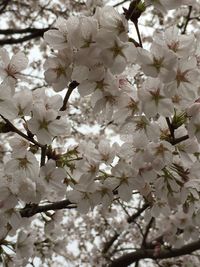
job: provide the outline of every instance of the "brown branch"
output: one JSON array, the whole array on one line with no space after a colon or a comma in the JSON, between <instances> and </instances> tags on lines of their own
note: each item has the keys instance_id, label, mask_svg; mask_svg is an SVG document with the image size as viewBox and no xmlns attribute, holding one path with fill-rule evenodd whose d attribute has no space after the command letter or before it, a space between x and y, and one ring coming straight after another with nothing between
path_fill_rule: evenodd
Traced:
<instances>
[{"instance_id":1,"label":"brown branch","mask_svg":"<svg viewBox=\"0 0 200 267\"><path fill-rule=\"evenodd\" d=\"M29 40L41 37L43 37L44 32L45 32L50 28L46 28L42 29L37 29L37 31L33 31L31 34L18 38L11 38L1 39L0 42L0 46L2 46L6 44L13 44L22 43L26 41L30 41Z\"/></svg>"},{"instance_id":2,"label":"brown branch","mask_svg":"<svg viewBox=\"0 0 200 267\"><path fill-rule=\"evenodd\" d=\"M49 204L43 205L39 205L34 203L30 204L26 204L26 206L22 209L19 211L22 218L23 217L31 217L36 214L38 213L45 212L50 211L48 210L53 210L68 209L76 208L76 206L67 199L65 200L64 200L56 202Z\"/></svg>"},{"instance_id":3,"label":"brown branch","mask_svg":"<svg viewBox=\"0 0 200 267\"><path fill-rule=\"evenodd\" d=\"M0 14L4 13L2 12L4 11L11 0L4 0L0 5Z\"/></svg>"},{"instance_id":4,"label":"brown branch","mask_svg":"<svg viewBox=\"0 0 200 267\"><path fill-rule=\"evenodd\" d=\"M163 235L161 235L151 241L147 243L146 241L145 248L151 249L154 249L157 244L163 245L164 243L163 237L164 239Z\"/></svg>"},{"instance_id":5,"label":"brown branch","mask_svg":"<svg viewBox=\"0 0 200 267\"><path fill-rule=\"evenodd\" d=\"M141 214L142 212L146 210L149 206L150 205L146 203L139 209L137 209L139 210L127 219L127 222L130 223L134 222Z\"/></svg>"},{"instance_id":6,"label":"brown branch","mask_svg":"<svg viewBox=\"0 0 200 267\"><path fill-rule=\"evenodd\" d=\"M5 122L6 122L6 126L8 127L9 131L15 132L16 133L25 139L29 141L39 147L43 148L45 145L40 144L40 143L33 139L33 137L31 137L25 134L15 127L10 121L0 114L0 115Z\"/></svg>"},{"instance_id":7,"label":"brown branch","mask_svg":"<svg viewBox=\"0 0 200 267\"><path fill-rule=\"evenodd\" d=\"M115 241L117 240L120 235L119 233L115 233L107 242L105 242L102 250L102 254L106 254ZM128 217L127 220L128 223L132 223L140 216L143 211L149 207L149 205L145 203L140 209L131 216Z\"/></svg>"},{"instance_id":8,"label":"brown branch","mask_svg":"<svg viewBox=\"0 0 200 267\"><path fill-rule=\"evenodd\" d=\"M62 111L66 110L68 101L70 96L72 92L79 84L78 82L74 81L72 81L69 85L67 92L63 101L63 104L61 108L60 107L60 111Z\"/></svg>"},{"instance_id":9,"label":"brown branch","mask_svg":"<svg viewBox=\"0 0 200 267\"><path fill-rule=\"evenodd\" d=\"M171 135L172 140L176 139L175 138L174 134L174 130L175 130L169 118L170 117L166 117L166 121Z\"/></svg>"},{"instance_id":10,"label":"brown branch","mask_svg":"<svg viewBox=\"0 0 200 267\"><path fill-rule=\"evenodd\" d=\"M46 31L50 29L53 29L49 27L41 29L37 28L33 28L29 27L28 28L20 29L0 29L0 34L5 35L21 34L30 33L36 33L40 32L44 33Z\"/></svg>"},{"instance_id":11,"label":"brown branch","mask_svg":"<svg viewBox=\"0 0 200 267\"><path fill-rule=\"evenodd\" d=\"M124 0L114 5L114 7L117 7L131 0Z\"/></svg>"},{"instance_id":12,"label":"brown branch","mask_svg":"<svg viewBox=\"0 0 200 267\"><path fill-rule=\"evenodd\" d=\"M115 241L118 239L119 235L118 233L115 233L108 241L104 243L104 246L102 252L104 254L106 254Z\"/></svg>"},{"instance_id":13,"label":"brown branch","mask_svg":"<svg viewBox=\"0 0 200 267\"><path fill-rule=\"evenodd\" d=\"M192 11L192 6L189 6L188 13L186 17L186 21L184 25L184 27L181 33L181 34L185 34L187 29L188 24L190 20L190 18Z\"/></svg>"},{"instance_id":14,"label":"brown branch","mask_svg":"<svg viewBox=\"0 0 200 267\"><path fill-rule=\"evenodd\" d=\"M146 228L143 238L141 246L141 248L146 248L146 242L148 235L153 223L154 223L155 219L152 217L146 227Z\"/></svg>"},{"instance_id":15,"label":"brown branch","mask_svg":"<svg viewBox=\"0 0 200 267\"><path fill-rule=\"evenodd\" d=\"M188 139L189 139L189 136L187 135L185 135L178 138L175 138L174 140L170 142L172 145L175 145L179 143Z\"/></svg>"},{"instance_id":16,"label":"brown branch","mask_svg":"<svg viewBox=\"0 0 200 267\"><path fill-rule=\"evenodd\" d=\"M137 34L139 42L139 46L142 48L143 47L142 42L142 40L138 25L138 24L137 20L134 24Z\"/></svg>"},{"instance_id":17,"label":"brown branch","mask_svg":"<svg viewBox=\"0 0 200 267\"><path fill-rule=\"evenodd\" d=\"M200 240L193 242L183 246L179 248L169 249L162 249L159 253L155 253L155 249L140 249L134 252L126 254L114 260L113 261L108 267L126 267L133 263L143 259L164 259L177 257L189 254L195 251L200 249Z\"/></svg>"},{"instance_id":18,"label":"brown branch","mask_svg":"<svg viewBox=\"0 0 200 267\"><path fill-rule=\"evenodd\" d=\"M46 154L47 150L47 145L46 145L42 147L41 150L41 156L40 165L41 167L45 165Z\"/></svg>"}]
</instances>

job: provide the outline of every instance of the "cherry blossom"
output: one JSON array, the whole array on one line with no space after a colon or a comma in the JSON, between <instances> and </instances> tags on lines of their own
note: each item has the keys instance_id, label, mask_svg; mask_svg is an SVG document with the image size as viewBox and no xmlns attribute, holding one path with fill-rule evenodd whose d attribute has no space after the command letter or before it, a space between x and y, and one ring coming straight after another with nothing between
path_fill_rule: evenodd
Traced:
<instances>
[{"instance_id":1,"label":"cherry blossom","mask_svg":"<svg viewBox=\"0 0 200 267\"><path fill-rule=\"evenodd\" d=\"M53 57L47 59L44 65L45 73L45 78L48 83L52 85L55 91L60 91L67 87L67 85L71 77L71 70L70 66L71 62L70 56L71 51L67 50L65 50L56 55Z\"/></svg>"},{"instance_id":2,"label":"cherry blossom","mask_svg":"<svg viewBox=\"0 0 200 267\"><path fill-rule=\"evenodd\" d=\"M10 58L8 53L6 49L2 48L0 51L1 62L0 69L0 76L3 80L3 82L9 85L14 89L15 84L17 80L23 78L21 71L25 69L26 68L28 64L28 60L24 53L20 51L14 55L13 55L11 59Z\"/></svg>"},{"instance_id":3,"label":"cherry blossom","mask_svg":"<svg viewBox=\"0 0 200 267\"><path fill-rule=\"evenodd\" d=\"M13 158L6 163L5 168L5 172L8 174L13 174L17 172L19 172L22 177L28 177L34 180L36 179L38 174L39 168L38 162L34 155L31 152L27 151L22 151L22 153L20 154L13 154Z\"/></svg>"},{"instance_id":4,"label":"cherry blossom","mask_svg":"<svg viewBox=\"0 0 200 267\"><path fill-rule=\"evenodd\" d=\"M159 11L163 12L167 12L167 10L174 9L180 6L184 1L182 0L175 1L171 0L165 0L167 1L162 0L154 1L156 0L151 1L153 0L145 0L146 5L151 4L153 4Z\"/></svg>"},{"instance_id":5,"label":"cherry blossom","mask_svg":"<svg viewBox=\"0 0 200 267\"><path fill-rule=\"evenodd\" d=\"M51 109L50 110L46 110L43 106L38 106L33 109L33 116L28 122L28 126L31 131L37 135L38 141L42 143L43 144L50 144L53 138L54 137L58 135L64 134L66 131L67 126L68 128L67 122L63 119L65 118L57 119L58 113Z\"/></svg>"},{"instance_id":6,"label":"cherry blossom","mask_svg":"<svg viewBox=\"0 0 200 267\"><path fill-rule=\"evenodd\" d=\"M133 0L126 6L122 2L123 12L111 6L104 5L104 1L94 0L83 3L70 0L66 11L52 12L52 16L61 16L44 32L44 42L41 47L45 57L43 68L46 83L42 83L42 78L29 72L27 53L28 45L10 57L5 47L0 50L0 116L0 239L1 259L5 266L25 266L37 264L41 266L107 266L112 267L130 264L156 266L182 266L192 258L191 253L195 250L199 258L200 208L200 184L199 180L200 166L200 81L199 77L200 53L198 25L200 8L199 1L172 0L148 1ZM54 7L65 7L65 2L59 0ZM32 77L33 81L24 79L26 75ZM75 12L69 11L74 4ZM171 262L168 258L173 258L175 262ZM180 254L180 261L175 259ZM145 262L147 255L150 262Z\"/></svg>"},{"instance_id":7,"label":"cherry blossom","mask_svg":"<svg viewBox=\"0 0 200 267\"><path fill-rule=\"evenodd\" d=\"M172 115L174 110L172 101L168 98L165 96L164 89L164 84L161 83L159 79L147 78L147 79L144 83L142 89L139 90L138 93L140 99L143 103L143 109L146 116L152 117L156 115L156 114L160 114L166 117Z\"/></svg>"},{"instance_id":8,"label":"cherry blossom","mask_svg":"<svg viewBox=\"0 0 200 267\"><path fill-rule=\"evenodd\" d=\"M154 42L151 48L151 52L149 52L141 48L138 48L138 59L140 62L142 69L146 75L153 77L158 77L164 82L169 82L174 79L176 75L175 72L175 68L177 64L177 59L173 52L155 43Z\"/></svg>"}]
</instances>

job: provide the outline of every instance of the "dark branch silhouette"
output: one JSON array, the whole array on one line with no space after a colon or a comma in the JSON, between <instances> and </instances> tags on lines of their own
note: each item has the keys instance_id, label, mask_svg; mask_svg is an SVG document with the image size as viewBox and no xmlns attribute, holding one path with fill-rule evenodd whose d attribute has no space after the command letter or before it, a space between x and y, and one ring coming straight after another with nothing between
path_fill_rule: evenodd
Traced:
<instances>
[{"instance_id":1,"label":"dark branch silhouette","mask_svg":"<svg viewBox=\"0 0 200 267\"><path fill-rule=\"evenodd\" d=\"M1 4L0 2L0 14L2 14L6 8L10 1L11 3L11 0L4 0L4 2L3 0Z\"/></svg>"},{"instance_id":2,"label":"dark branch silhouette","mask_svg":"<svg viewBox=\"0 0 200 267\"><path fill-rule=\"evenodd\" d=\"M0 46L7 44L13 44L22 43L26 41L28 41L32 39L43 37L44 32L45 32L51 28L38 29L29 28L25 29L14 29L0 30L0 34L17 34L22 33L20 34L27 33L31 33L22 37L16 38L11 37L3 39L0 40Z\"/></svg>"},{"instance_id":3,"label":"dark branch silhouette","mask_svg":"<svg viewBox=\"0 0 200 267\"><path fill-rule=\"evenodd\" d=\"M36 214L38 213L45 212L52 210L69 209L76 208L76 206L67 199L65 200L64 200L48 204L44 205L39 205L34 203L30 204L26 204L26 205L24 208L20 210L20 215L23 217L31 217Z\"/></svg>"},{"instance_id":4,"label":"dark branch silhouette","mask_svg":"<svg viewBox=\"0 0 200 267\"><path fill-rule=\"evenodd\" d=\"M190 254L195 251L200 249L200 240L193 242L183 246L179 248L169 249L161 249L159 253L157 252L153 249L140 249L134 252L126 254L114 260L113 261L109 266L110 267L126 267L133 263L143 259L164 259L182 256L185 255Z\"/></svg>"},{"instance_id":5,"label":"dark branch silhouette","mask_svg":"<svg viewBox=\"0 0 200 267\"><path fill-rule=\"evenodd\" d=\"M50 27L48 27L41 29L37 28L33 28L27 27L29 28L19 29L0 29L0 34L9 35L17 34L32 33L44 32L50 29Z\"/></svg>"}]
</instances>

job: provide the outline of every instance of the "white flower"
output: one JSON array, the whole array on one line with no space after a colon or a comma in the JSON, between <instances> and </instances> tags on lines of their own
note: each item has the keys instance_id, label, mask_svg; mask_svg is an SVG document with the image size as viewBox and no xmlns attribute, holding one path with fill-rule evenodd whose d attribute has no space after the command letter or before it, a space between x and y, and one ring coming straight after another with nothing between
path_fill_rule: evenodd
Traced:
<instances>
[{"instance_id":1,"label":"white flower","mask_svg":"<svg viewBox=\"0 0 200 267\"><path fill-rule=\"evenodd\" d=\"M92 46L96 43L95 39L97 34L98 27L98 23L97 20L92 17L80 17L79 19L79 23L77 27L74 31L72 36L72 40L73 46L77 48L78 49L86 49Z\"/></svg>"},{"instance_id":2,"label":"white flower","mask_svg":"<svg viewBox=\"0 0 200 267\"><path fill-rule=\"evenodd\" d=\"M142 48L137 48L138 52L138 58L137 62L141 67L144 72L147 76L156 77L160 78L162 82L168 82L173 81L176 75L175 70L174 70L177 64L177 58L175 54L173 52L166 48L155 43L153 43L151 47L151 53L146 50Z\"/></svg>"},{"instance_id":3,"label":"white flower","mask_svg":"<svg viewBox=\"0 0 200 267\"><path fill-rule=\"evenodd\" d=\"M99 204L100 202L104 208L108 207L111 203L113 199L114 195L113 194L113 190L115 189L115 185L112 181L112 179L106 179L103 184L99 184L97 191L94 194L93 199L95 199L95 203Z\"/></svg>"},{"instance_id":4,"label":"white flower","mask_svg":"<svg viewBox=\"0 0 200 267\"><path fill-rule=\"evenodd\" d=\"M192 53L195 47L194 46L195 40L194 35L184 35L179 34L179 30L176 26L172 26L172 27L167 28L164 33L156 33L154 37L155 42L162 46L164 46L169 49L175 53L180 57L184 57Z\"/></svg>"},{"instance_id":5,"label":"white flower","mask_svg":"<svg viewBox=\"0 0 200 267\"><path fill-rule=\"evenodd\" d=\"M188 106L187 113L187 114L189 117L190 118L193 120L197 117L199 117L200 113L200 105L199 98L198 100L189 107Z\"/></svg>"},{"instance_id":6,"label":"white flower","mask_svg":"<svg viewBox=\"0 0 200 267\"><path fill-rule=\"evenodd\" d=\"M66 20L62 18L58 18L55 25L58 29L59 30L48 30L48 31L44 33L44 40L49 44L55 49L60 50L65 49L67 48L68 50L71 46L71 41L70 34L73 30L74 31L78 24L78 18L74 17L71 17L67 20Z\"/></svg>"},{"instance_id":7,"label":"white flower","mask_svg":"<svg viewBox=\"0 0 200 267\"><path fill-rule=\"evenodd\" d=\"M56 191L56 194L63 197L66 189L63 183L64 178L68 177L64 169L59 167L59 168L56 167L56 163L55 161L50 159L47 162L44 166L41 167L40 172L40 177L39 182L43 184L47 190L46 189L47 193L49 189Z\"/></svg>"},{"instance_id":8,"label":"white flower","mask_svg":"<svg viewBox=\"0 0 200 267\"><path fill-rule=\"evenodd\" d=\"M13 193L9 187L9 183L8 185L2 185L2 183L1 182L0 193L0 210L6 210L11 209L15 207L17 205L18 201L16 194ZM2 180L2 177L1 178Z\"/></svg>"},{"instance_id":9,"label":"white flower","mask_svg":"<svg viewBox=\"0 0 200 267\"><path fill-rule=\"evenodd\" d=\"M193 138L195 135L197 139L200 144L200 118L199 116L195 116L195 117L191 119L189 123L187 128L188 130L188 134L190 138Z\"/></svg>"},{"instance_id":10,"label":"white flower","mask_svg":"<svg viewBox=\"0 0 200 267\"><path fill-rule=\"evenodd\" d=\"M21 227L24 227L25 226L24 223L25 222L23 218L21 216L19 212L14 209L9 209L9 212L5 212L3 215L6 219L9 224L10 224L11 228L11 230L9 232L10 235L15 235L17 230Z\"/></svg>"},{"instance_id":11,"label":"white flower","mask_svg":"<svg viewBox=\"0 0 200 267\"><path fill-rule=\"evenodd\" d=\"M94 92L94 94L98 94L102 92L108 92L108 93L113 91L113 92L117 91L118 88L116 79L113 74L109 72L111 71L106 71L102 68L96 68L95 70L91 71L88 78L84 81L78 86L78 90L81 96L85 96Z\"/></svg>"},{"instance_id":12,"label":"white flower","mask_svg":"<svg viewBox=\"0 0 200 267\"><path fill-rule=\"evenodd\" d=\"M168 142L164 141L161 141L157 143L149 143L148 148L148 152L150 152L146 154L146 161L152 162L152 165L155 170L160 170L172 162L173 157L172 156L172 152L174 151L174 147Z\"/></svg>"},{"instance_id":13,"label":"white flower","mask_svg":"<svg viewBox=\"0 0 200 267\"><path fill-rule=\"evenodd\" d=\"M117 37L113 34L107 31L103 30L102 30L98 32L97 41L99 46L102 50L100 54L100 57L105 65L110 69L112 73L117 74L121 73L125 70L126 66L130 63L135 63L137 54L136 49L133 43L127 42L123 42Z\"/></svg>"},{"instance_id":14,"label":"white flower","mask_svg":"<svg viewBox=\"0 0 200 267\"><path fill-rule=\"evenodd\" d=\"M44 106L46 110L50 110L52 109L56 111L58 111L61 107L63 103L63 101L62 97L58 94L53 95L49 96L47 90L43 89L45 88L41 88L36 90L33 92L33 98L34 106L36 106L40 105Z\"/></svg>"},{"instance_id":15,"label":"white flower","mask_svg":"<svg viewBox=\"0 0 200 267\"><path fill-rule=\"evenodd\" d=\"M31 91L27 89L22 89L18 92L16 92L13 98L17 111L19 117L21 117L29 115L31 111L33 106L33 102L32 95Z\"/></svg>"},{"instance_id":16,"label":"white flower","mask_svg":"<svg viewBox=\"0 0 200 267\"><path fill-rule=\"evenodd\" d=\"M103 5L104 0L87 0L86 3L87 8L92 10L92 11L96 9L97 6L102 7L100 6L104 6Z\"/></svg>"},{"instance_id":17,"label":"white flower","mask_svg":"<svg viewBox=\"0 0 200 267\"><path fill-rule=\"evenodd\" d=\"M195 101L198 97L198 88L200 80L199 75L200 74L198 68L197 70L197 65L196 58L192 57L189 59L180 59L178 62L177 68L175 69L176 75L171 83L168 84L165 89L166 94L172 96L176 94L189 101Z\"/></svg>"},{"instance_id":18,"label":"white flower","mask_svg":"<svg viewBox=\"0 0 200 267\"><path fill-rule=\"evenodd\" d=\"M158 140L158 139L160 135L160 131L159 126L157 122L150 121L147 117L143 115L139 116L140 115L135 115L134 117L129 119L128 121L121 125L120 130L120 135L123 136L123 140L127 141L128 140L131 138L132 138L133 133L139 133L143 134L143 133L147 136L149 140Z\"/></svg>"},{"instance_id":19,"label":"white flower","mask_svg":"<svg viewBox=\"0 0 200 267\"><path fill-rule=\"evenodd\" d=\"M29 203L31 202L35 203L39 202L39 199L37 198L36 191L36 186L35 182L27 177L24 177L20 175L20 172L19 175L15 175L14 179L17 179L18 187L17 197L21 200L25 202L25 203Z\"/></svg>"},{"instance_id":20,"label":"white flower","mask_svg":"<svg viewBox=\"0 0 200 267\"><path fill-rule=\"evenodd\" d=\"M88 47L82 48L77 51L74 56L74 60L76 65L86 66L92 69L96 66L100 64L102 64L102 60L100 56L101 48L94 44L93 44Z\"/></svg>"},{"instance_id":21,"label":"white flower","mask_svg":"<svg viewBox=\"0 0 200 267\"><path fill-rule=\"evenodd\" d=\"M10 87L8 85L4 84L0 84L0 114L4 116L6 118L11 120L16 118L18 114L18 111L15 102L13 100L12 92Z\"/></svg>"},{"instance_id":22,"label":"white flower","mask_svg":"<svg viewBox=\"0 0 200 267\"><path fill-rule=\"evenodd\" d=\"M28 64L28 60L24 53L23 52L19 52L12 56L11 60L6 49L2 48L0 51L0 77L2 77L4 82L5 83L9 84L12 88L14 91L14 87L18 78L23 78L23 77L20 72L26 68Z\"/></svg>"},{"instance_id":23,"label":"white flower","mask_svg":"<svg viewBox=\"0 0 200 267\"><path fill-rule=\"evenodd\" d=\"M189 225L190 223L191 225L191 219L189 215L189 214L184 213L183 211L181 211L177 212L174 216L174 218L173 222L178 228L183 229Z\"/></svg>"},{"instance_id":24,"label":"white flower","mask_svg":"<svg viewBox=\"0 0 200 267\"><path fill-rule=\"evenodd\" d=\"M158 79L151 78L147 78L143 84L141 89L138 90L138 94L139 98L142 102L143 111L147 117L152 117L158 114L167 117L172 115L174 111L173 103L172 103L171 99L166 97L164 93L164 84Z\"/></svg>"},{"instance_id":25,"label":"white flower","mask_svg":"<svg viewBox=\"0 0 200 267\"><path fill-rule=\"evenodd\" d=\"M75 189L68 192L67 191L67 196L72 203L77 203L77 210L82 213L86 213L89 211L90 207L93 207L94 205L93 197L93 193L95 193L98 188L97 183L93 182L94 181L87 183L89 182L85 182L84 176L82 180L81 178L79 182L77 185L73 186L74 188ZM94 198L95 200L95 197Z\"/></svg>"},{"instance_id":26,"label":"white flower","mask_svg":"<svg viewBox=\"0 0 200 267\"><path fill-rule=\"evenodd\" d=\"M34 134L36 134L38 141L43 144L49 144L51 143L53 138L59 135L65 134L69 132L67 129L68 125L65 119L63 118L57 119L58 113L55 111L51 109L50 110L46 110L43 106L39 105L33 108L33 116L28 122L28 127L30 131Z\"/></svg>"},{"instance_id":27,"label":"white flower","mask_svg":"<svg viewBox=\"0 0 200 267\"><path fill-rule=\"evenodd\" d=\"M133 189L137 189L135 187L134 179L136 176L136 171L124 162L120 161L113 169L112 167L112 176L113 174L115 178L113 178L116 182L116 187L119 195L121 199L125 201L129 201L131 198Z\"/></svg>"},{"instance_id":28,"label":"white flower","mask_svg":"<svg viewBox=\"0 0 200 267\"><path fill-rule=\"evenodd\" d=\"M33 244L34 240L32 235L31 234L21 230L18 234L17 238L16 247L15 246L17 257L22 258L28 259L32 256L33 252Z\"/></svg>"},{"instance_id":29,"label":"white flower","mask_svg":"<svg viewBox=\"0 0 200 267\"><path fill-rule=\"evenodd\" d=\"M97 174L99 170L99 162L97 162L91 159L88 162L85 158L85 160L82 160L78 161L77 165L76 174L76 179L79 177L77 176L80 172L82 179L85 179L85 181L90 181L94 180L94 179Z\"/></svg>"},{"instance_id":30,"label":"white flower","mask_svg":"<svg viewBox=\"0 0 200 267\"><path fill-rule=\"evenodd\" d=\"M29 146L29 142L24 139L23 139L20 137L15 137L11 139L10 138L9 143L13 151L14 154L15 152L17 156L18 153L18 155L23 153L25 153L23 152L27 150Z\"/></svg>"},{"instance_id":31,"label":"white flower","mask_svg":"<svg viewBox=\"0 0 200 267\"><path fill-rule=\"evenodd\" d=\"M168 10L173 9L180 7L180 6L183 2L183 0L175 0L177 1L171 0L145 0L146 5L153 4L155 7L156 8L160 11L164 13L166 13Z\"/></svg>"},{"instance_id":32,"label":"white flower","mask_svg":"<svg viewBox=\"0 0 200 267\"><path fill-rule=\"evenodd\" d=\"M101 162L104 162L108 164L112 163L113 160L115 156L115 152L114 148L110 146L110 143L106 140L101 140L98 145L98 151L100 155L100 158Z\"/></svg>"},{"instance_id":33,"label":"white flower","mask_svg":"<svg viewBox=\"0 0 200 267\"><path fill-rule=\"evenodd\" d=\"M155 217L155 218L159 216L161 214L165 214L163 215L168 216L170 213L170 209L168 205L169 204L164 201L156 201L158 202L154 203L152 208L151 209L151 215Z\"/></svg>"},{"instance_id":34,"label":"white flower","mask_svg":"<svg viewBox=\"0 0 200 267\"><path fill-rule=\"evenodd\" d=\"M31 152L27 151L21 151L21 153L18 152L18 154L15 153L11 156L13 156L13 159L10 160L6 163L5 168L5 173L11 175L15 175L16 172L20 174L23 178L31 178L33 181L37 179L39 171L39 164L35 156Z\"/></svg>"},{"instance_id":35,"label":"white flower","mask_svg":"<svg viewBox=\"0 0 200 267\"><path fill-rule=\"evenodd\" d=\"M67 87L69 80L70 82L72 70L70 65L71 63L71 51L66 49L61 52L60 52L53 57L49 57L45 62L44 65L45 74L44 72L45 77L45 81L46 80L48 84L52 85L53 89L57 92L62 90Z\"/></svg>"},{"instance_id":36,"label":"white flower","mask_svg":"<svg viewBox=\"0 0 200 267\"><path fill-rule=\"evenodd\" d=\"M81 83L88 78L90 72L88 67L84 66L80 65L82 66L74 66L72 74L72 80L74 80L78 82L79 83Z\"/></svg>"},{"instance_id":37,"label":"white flower","mask_svg":"<svg viewBox=\"0 0 200 267\"><path fill-rule=\"evenodd\" d=\"M95 15L97 18L99 22L100 26L100 28L105 29L105 30L111 32L109 33L113 33L120 38L120 39L125 40L127 39L128 25L128 23L124 16L125 15L120 15L113 7L109 6L105 6L102 8L98 8Z\"/></svg>"},{"instance_id":38,"label":"white flower","mask_svg":"<svg viewBox=\"0 0 200 267\"><path fill-rule=\"evenodd\" d=\"M95 144L91 141L81 141L78 147L78 151L82 157L83 155L86 162L87 161L98 161L98 154L99 154L96 148L95 149Z\"/></svg>"}]
</instances>

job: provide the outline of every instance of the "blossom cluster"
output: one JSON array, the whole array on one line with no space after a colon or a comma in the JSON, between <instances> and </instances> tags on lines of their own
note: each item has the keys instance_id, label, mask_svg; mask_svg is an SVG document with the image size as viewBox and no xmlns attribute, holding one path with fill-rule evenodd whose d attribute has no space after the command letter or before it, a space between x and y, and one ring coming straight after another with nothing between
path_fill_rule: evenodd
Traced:
<instances>
[{"instance_id":1,"label":"blossom cluster","mask_svg":"<svg viewBox=\"0 0 200 267\"><path fill-rule=\"evenodd\" d=\"M125 16L109 6L97 7L93 15L72 16L68 20L58 18L55 27L44 34L44 39L53 50L52 54L44 64L46 82L53 87L55 94L50 95L44 90L31 91L24 87L16 87L18 79L24 80L22 72L27 66L28 60L24 53L19 52L10 59L6 50L1 48L0 55L1 62L0 71L2 81L0 88L0 117L15 132L22 135L8 141L12 152L1 167L0 176L0 208L1 220L0 240L8 234L15 235L19 227L24 229L19 232L15 249L17 257L16 266L24 266L33 254L33 239L28 232L27 221L20 216L20 208L31 203L38 204L43 201L53 202L67 198L71 203L76 205L78 212L86 213L99 204L106 210L115 200L130 201L133 197L133 193L138 193L149 206L146 215L147 219L154 217L158 219L157 227L161 232L165 224L164 241L177 246L182 242L198 238L199 229L200 203L199 157L200 149L200 93L199 88L200 78L200 58L199 33L184 35L174 26L154 34L150 49L146 49L140 44L130 38L128 21ZM113 131L120 135L121 143L112 143L102 135L97 142L81 140L75 145L67 148L63 154L56 153L52 144L57 136L69 136L71 126L60 92L69 87L74 81L77 85L80 98L90 97L91 106L94 113L113 126ZM155 7L164 12L188 1L161 1L155 2ZM17 119L23 123L23 131L19 130L11 123ZM30 143L41 149L41 160L31 147ZM178 238L175 234L180 230Z\"/></svg>"},{"instance_id":2,"label":"blossom cluster","mask_svg":"<svg viewBox=\"0 0 200 267\"><path fill-rule=\"evenodd\" d=\"M56 24L57 30L49 30L44 37L46 41L55 51L53 57L47 59L45 66L46 70L45 75L46 79L53 87L56 92L65 88L69 80L75 80L79 83L78 90L82 98L91 94L91 103L94 112L100 112L107 120L117 124L121 138L124 142L121 146L117 145L110 146L107 141L101 140L97 146L91 143L81 143L78 148L79 155L84 159L75 163L75 169L71 174L76 181L72 186L73 190L66 194L71 201L77 203L78 210L85 212L99 203L108 206L113 200L116 192L123 201L130 201L133 191L139 191L150 204L150 216L170 216L173 209L172 223L166 233L166 237L175 232L180 224L175 222L180 217L184 216L188 218L186 228L195 223L190 220L199 213L199 183L198 176L200 131L199 130L199 84L200 80L199 59L199 34L182 35L174 25L162 32L156 32L153 37L153 41L149 50L136 46L129 41L127 21L111 7L97 8L95 15L91 17L73 17L67 20L59 19ZM158 7L163 13L165 8L172 9L181 4L186 4L186 1L163 1ZM143 75L140 83L137 87L130 81L138 71ZM126 70L137 69L134 75ZM187 206L190 212L185 212L184 206ZM102 167L102 162L107 165ZM117 157L117 162L113 163Z\"/></svg>"}]
</instances>

